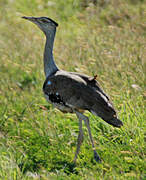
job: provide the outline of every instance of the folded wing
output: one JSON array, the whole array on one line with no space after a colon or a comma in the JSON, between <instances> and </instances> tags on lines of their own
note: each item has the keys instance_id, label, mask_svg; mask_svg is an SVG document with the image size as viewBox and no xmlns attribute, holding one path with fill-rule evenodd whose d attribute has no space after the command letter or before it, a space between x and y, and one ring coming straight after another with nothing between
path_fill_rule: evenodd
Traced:
<instances>
[{"instance_id":1,"label":"folded wing","mask_svg":"<svg viewBox=\"0 0 146 180\"><path fill-rule=\"evenodd\" d=\"M121 121L117 119L116 112L110 101L108 97L99 86L99 85L96 80L91 77L76 73L71 73L64 71L58 71L52 76L48 78L44 84L44 89L43 87L44 93L46 93L55 94L60 97L62 104L71 108L74 110L79 110L77 109L83 110L87 110L97 115L110 124L114 126L120 127L123 123ZM50 84L46 84L49 80Z\"/></svg>"}]
</instances>

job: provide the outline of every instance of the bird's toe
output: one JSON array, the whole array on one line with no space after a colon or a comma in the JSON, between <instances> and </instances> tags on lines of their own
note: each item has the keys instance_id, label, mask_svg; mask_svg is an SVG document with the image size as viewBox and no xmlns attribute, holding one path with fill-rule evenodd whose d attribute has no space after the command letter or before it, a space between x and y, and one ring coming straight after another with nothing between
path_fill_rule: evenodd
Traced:
<instances>
[{"instance_id":1,"label":"bird's toe","mask_svg":"<svg viewBox=\"0 0 146 180\"><path fill-rule=\"evenodd\" d=\"M95 150L94 151L94 158L96 161L97 162L101 162L101 160L99 156Z\"/></svg>"}]
</instances>

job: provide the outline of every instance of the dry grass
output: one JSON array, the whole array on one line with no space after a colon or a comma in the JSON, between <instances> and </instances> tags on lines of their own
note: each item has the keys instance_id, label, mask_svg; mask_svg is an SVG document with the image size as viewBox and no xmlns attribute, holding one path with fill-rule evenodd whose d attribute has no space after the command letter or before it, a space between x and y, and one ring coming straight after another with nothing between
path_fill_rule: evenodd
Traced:
<instances>
[{"instance_id":1,"label":"dry grass","mask_svg":"<svg viewBox=\"0 0 146 180\"><path fill-rule=\"evenodd\" d=\"M144 179L145 165L145 148L144 136L146 115L144 109L145 106L144 99L146 95L145 86L145 46L146 36L145 32L146 28L144 19L146 7L144 1L125 1L119 0L103 1L99 1L95 7L90 2L85 6L81 5L79 1L69 0L66 2L62 0L45 1L39 0L30 2L21 0L9 1L1 0L0 5L1 9L0 14L1 18L0 25L0 62L0 125L0 178L3 179L108 179ZM79 156L78 163L76 167L72 164L72 161L75 150L78 131L78 123L75 116L69 114L65 115L49 106L44 98L41 90L44 79L42 56L45 38L38 28L32 24L21 19L21 15L48 16L59 22L59 27L57 32L54 51L54 55L57 63L60 68L70 71L76 71L85 73L91 76L97 74L98 80L103 88L111 97L119 114L120 119L124 122L124 126L121 130L111 127L98 118L89 114L91 122L92 129L97 151L104 161L100 164L96 164L94 161L86 130L84 129L86 137ZM47 107L47 110L41 107Z\"/></svg>"}]
</instances>

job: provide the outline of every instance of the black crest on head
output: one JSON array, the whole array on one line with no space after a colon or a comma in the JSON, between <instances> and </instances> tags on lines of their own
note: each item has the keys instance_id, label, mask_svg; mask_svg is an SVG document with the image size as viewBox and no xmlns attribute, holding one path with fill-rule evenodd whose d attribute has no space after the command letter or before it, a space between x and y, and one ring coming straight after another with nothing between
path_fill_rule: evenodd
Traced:
<instances>
[{"instance_id":1,"label":"black crest on head","mask_svg":"<svg viewBox=\"0 0 146 180\"><path fill-rule=\"evenodd\" d=\"M55 27L59 26L57 25L59 24L50 18L46 17L42 17L40 18L44 18L49 20L57 26Z\"/></svg>"}]
</instances>

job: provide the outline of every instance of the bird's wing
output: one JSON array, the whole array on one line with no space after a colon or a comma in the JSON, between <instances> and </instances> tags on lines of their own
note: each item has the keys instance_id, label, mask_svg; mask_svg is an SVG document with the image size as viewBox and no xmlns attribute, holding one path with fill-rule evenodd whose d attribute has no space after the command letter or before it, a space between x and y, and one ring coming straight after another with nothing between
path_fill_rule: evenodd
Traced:
<instances>
[{"instance_id":1,"label":"bird's wing","mask_svg":"<svg viewBox=\"0 0 146 180\"><path fill-rule=\"evenodd\" d=\"M109 102L111 100L109 98L101 88L98 82L96 81L97 75L93 77L82 74L75 72L70 72L70 74L72 74L76 75L80 77L85 81L86 81L87 85L91 87L95 90L99 91L101 93L106 97ZM110 103L112 104L111 101Z\"/></svg>"},{"instance_id":2,"label":"bird's wing","mask_svg":"<svg viewBox=\"0 0 146 180\"><path fill-rule=\"evenodd\" d=\"M90 85L83 78L77 75L72 73L73 74L63 71L58 71L57 73L50 77L48 77L44 85L43 89L45 93L51 93L49 94L60 95L57 97L60 97L60 102L64 103L66 105L75 109L79 109L88 110L94 113L99 116L104 120L109 119L116 115L116 113L108 98L102 92L97 89L99 88L95 88Z\"/></svg>"}]
</instances>

